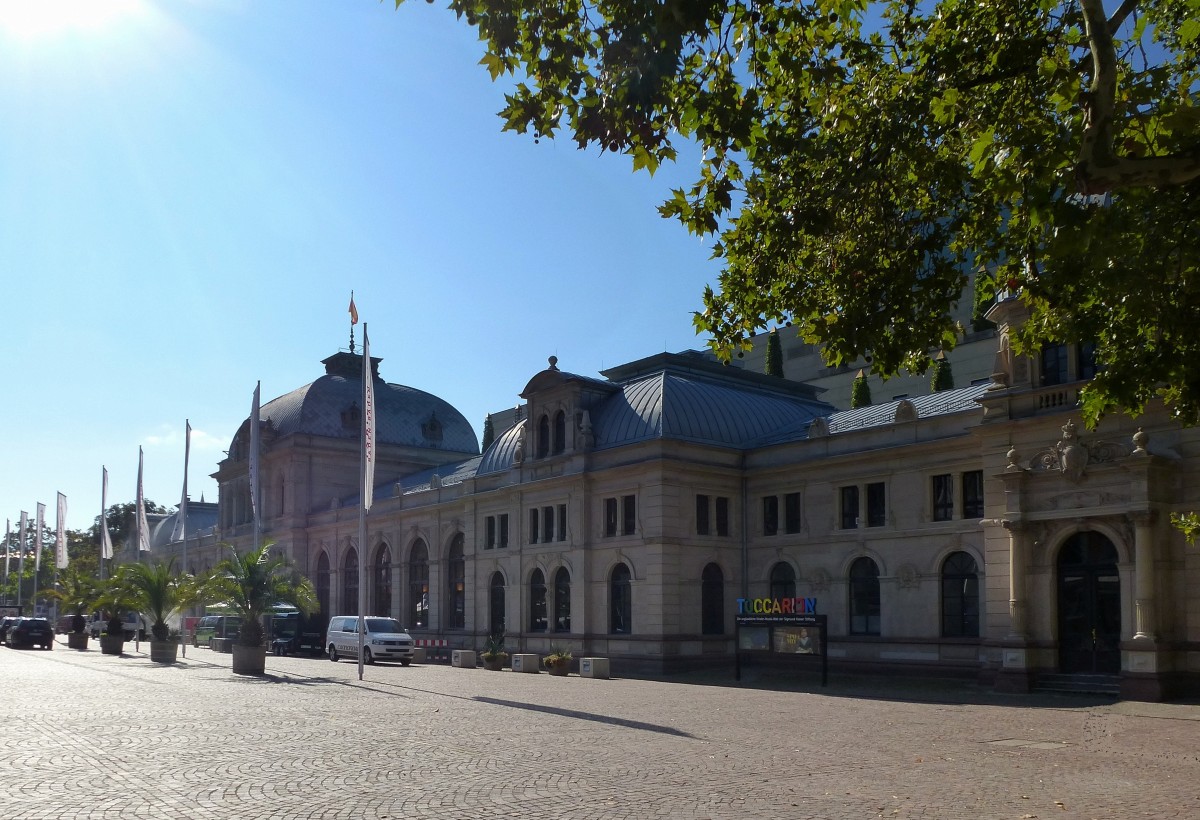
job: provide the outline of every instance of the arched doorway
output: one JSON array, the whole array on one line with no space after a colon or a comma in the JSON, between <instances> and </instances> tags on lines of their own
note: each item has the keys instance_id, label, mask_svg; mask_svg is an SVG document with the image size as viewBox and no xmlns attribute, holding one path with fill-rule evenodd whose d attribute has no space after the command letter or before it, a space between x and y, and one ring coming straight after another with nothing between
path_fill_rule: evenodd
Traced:
<instances>
[{"instance_id":1,"label":"arched doorway","mask_svg":"<svg viewBox=\"0 0 1200 820\"><path fill-rule=\"evenodd\" d=\"M1061 673L1115 674L1120 671L1121 608L1117 550L1105 536L1093 531L1084 531L1071 536L1058 552L1057 567L1059 662Z\"/></svg>"}]
</instances>

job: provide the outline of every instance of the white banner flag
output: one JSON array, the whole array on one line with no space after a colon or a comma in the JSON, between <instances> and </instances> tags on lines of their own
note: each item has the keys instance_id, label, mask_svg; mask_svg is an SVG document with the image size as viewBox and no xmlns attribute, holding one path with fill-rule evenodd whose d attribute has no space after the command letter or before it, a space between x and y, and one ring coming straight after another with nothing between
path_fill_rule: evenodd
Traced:
<instances>
[{"instance_id":1,"label":"white banner flag","mask_svg":"<svg viewBox=\"0 0 1200 820\"><path fill-rule=\"evenodd\" d=\"M362 450L363 472L363 500L364 510L369 510L372 505L375 463L375 428L376 424L372 369L367 330L367 326L364 322L363 339L363 408Z\"/></svg>"},{"instance_id":2,"label":"white banner flag","mask_svg":"<svg viewBox=\"0 0 1200 820\"><path fill-rule=\"evenodd\" d=\"M65 534L65 524L67 513L67 503L66 496L58 491L57 498L56 539L56 568L61 569L67 568L69 559Z\"/></svg>"},{"instance_id":3,"label":"white banner flag","mask_svg":"<svg viewBox=\"0 0 1200 820\"><path fill-rule=\"evenodd\" d=\"M259 525L259 506L260 502L259 491L259 471L260 425L259 421L260 407L260 390L261 382L257 382L254 390L250 420L250 438L249 471L252 513L256 533Z\"/></svg>"},{"instance_id":4,"label":"white banner flag","mask_svg":"<svg viewBox=\"0 0 1200 820\"><path fill-rule=\"evenodd\" d=\"M39 502L36 507L36 528L34 541L35 549L35 580L40 570L40 561L43 545L45 504Z\"/></svg>"},{"instance_id":5,"label":"white banner flag","mask_svg":"<svg viewBox=\"0 0 1200 820\"><path fill-rule=\"evenodd\" d=\"M138 552L149 551L149 545L148 524L146 516L145 503L143 487L143 456L142 447L139 445L139 463L137 483L136 510L136 543Z\"/></svg>"},{"instance_id":6,"label":"white banner flag","mask_svg":"<svg viewBox=\"0 0 1200 820\"><path fill-rule=\"evenodd\" d=\"M190 420L184 422L186 426L185 441L185 455L183 485L182 493L175 524L171 538L172 542L178 542L186 540L186 521L188 509L188 466L190 454Z\"/></svg>"},{"instance_id":7,"label":"white banner flag","mask_svg":"<svg viewBox=\"0 0 1200 820\"><path fill-rule=\"evenodd\" d=\"M27 512L21 511L19 530L18 552L19 556L18 565L18 584L23 580L23 570L25 558L26 546L26 537L28 518Z\"/></svg>"},{"instance_id":8,"label":"white banner flag","mask_svg":"<svg viewBox=\"0 0 1200 820\"><path fill-rule=\"evenodd\" d=\"M113 556L113 551L110 534L107 525L107 499L108 477L106 468L102 466L102 508L99 523L99 528L101 551L101 559L111 560Z\"/></svg>"}]
</instances>

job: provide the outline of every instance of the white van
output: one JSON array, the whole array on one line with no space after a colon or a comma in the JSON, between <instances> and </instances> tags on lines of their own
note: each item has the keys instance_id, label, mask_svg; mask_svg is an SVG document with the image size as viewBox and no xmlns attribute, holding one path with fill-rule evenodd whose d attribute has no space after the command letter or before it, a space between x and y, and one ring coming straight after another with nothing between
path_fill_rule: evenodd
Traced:
<instances>
[{"instance_id":1,"label":"white van","mask_svg":"<svg viewBox=\"0 0 1200 820\"><path fill-rule=\"evenodd\" d=\"M368 665L377 661L398 660L403 666L409 666L414 656L414 641L395 618L368 616L365 620L365 631L362 661ZM336 662L342 657L357 659L359 643L358 626L358 616L336 616L330 619L325 644L329 659Z\"/></svg>"}]
</instances>

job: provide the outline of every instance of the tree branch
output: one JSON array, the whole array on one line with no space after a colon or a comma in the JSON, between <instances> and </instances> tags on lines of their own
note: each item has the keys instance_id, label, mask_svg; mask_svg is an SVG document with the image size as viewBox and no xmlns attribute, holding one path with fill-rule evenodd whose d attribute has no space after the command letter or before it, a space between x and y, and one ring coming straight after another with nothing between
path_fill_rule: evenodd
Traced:
<instances>
[{"instance_id":1,"label":"tree branch","mask_svg":"<svg viewBox=\"0 0 1200 820\"><path fill-rule=\"evenodd\" d=\"M1160 187L1182 184L1200 177L1200 149L1184 154L1142 158L1117 157L1113 147L1118 64L1110 23L1105 14L1102 0L1080 0L1092 62L1092 79L1084 100L1084 129L1075 173L1080 190L1086 194L1096 194L1118 189L1138 187ZM1137 3L1126 0L1114 16L1114 20L1129 6L1126 16Z\"/></svg>"}]
</instances>

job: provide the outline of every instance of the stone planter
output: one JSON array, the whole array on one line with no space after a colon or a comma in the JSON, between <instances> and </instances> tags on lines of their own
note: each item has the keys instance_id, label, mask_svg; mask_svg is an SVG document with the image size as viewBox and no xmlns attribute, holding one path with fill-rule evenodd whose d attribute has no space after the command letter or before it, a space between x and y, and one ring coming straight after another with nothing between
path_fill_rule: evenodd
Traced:
<instances>
[{"instance_id":1,"label":"stone planter","mask_svg":"<svg viewBox=\"0 0 1200 820\"><path fill-rule=\"evenodd\" d=\"M104 634L100 636L101 650L103 654L112 655L118 655L122 654L125 639L123 634L113 635Z\"/></svg>"},{"instance_id":2,"label":"stone planter","mask_svg":"<svg viewBox=\"0 0 1200 820\"><path fill-rule=\"evenodd\" d=\"M501 671L503 670L506 657L496 657L490 658L484 657L480 659L485 670L494 671Z\"/></svg>"},{"instance_id":3,"label":"stone planter","mask_svg":"<svg viewBox=\"0 0 1200 820\"><path fill-rule=\"evenodd\" d=\"M174 641L163 641L153 640L149 643L151 647L150 656L152 662L161 663L175 663L177 659L178 647L178 643Z\"/></svg>"},{"instance_id":4,"label":"stone planter","mask_svg":"<svg viewBox=\"0 0 1200 820\"><path fill-rule=\"evenodd\" d=\"M232 647L232 671L237 674L256 675L262 675L265 671L266 645L248 646L234 643Z\"/></svg>"},{"instance_id":5,"label":"stone planter","mask_svg":"<svg viewBox=\"0 0 1200 820\"><path fill-rule=\"evenodd\" d=\"M559 676L568 676L570 665L568 661L567 663L560 663L552 665L547 664L547 670L550 675Z\"/></svg>"},{"instance_id":6,"label":"stone planter","mask_svg":"<svg viewBox=\"0 0 1200 820\"><path fill-rule=\"evenodd\" d=\"M84 650L88 649L89 635L85 632L73 633L68 633L68 648L79 650Z\"/></svg>"}]
</instances>

